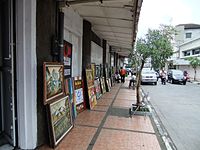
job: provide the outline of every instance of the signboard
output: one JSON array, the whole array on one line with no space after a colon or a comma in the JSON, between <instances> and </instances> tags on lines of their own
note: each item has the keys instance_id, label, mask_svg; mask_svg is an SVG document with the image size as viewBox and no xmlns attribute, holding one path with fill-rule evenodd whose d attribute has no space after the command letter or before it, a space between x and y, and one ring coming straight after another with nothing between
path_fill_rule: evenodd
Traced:
<instances>
[{"instance_id":1,"label":"signboard","mask_svg":"<svg viewBox=\"0 0 200 150\"><path fill-rule=\"evenodd\" d=\"M63 60L64 66L64 76L65 78L69 78L71 77L71 73L72 71L71 72L72 68L71 70L72 63L72 44L66 41L64 41L64 48L63 52L64 50L63 56L64 56Z\"/></svg>"},{"instance_id":2,"label":"signboard","mask_svg":"<svg viewBox=\"0 0 200 150\"><path fill-rule=\"evenodd\" d=\"M82 80L74 80L74 98L76 106L76 109L78 113L82 112L84 109L84 102L83 91L83 87Z\"/></svg>"}]
</instances>

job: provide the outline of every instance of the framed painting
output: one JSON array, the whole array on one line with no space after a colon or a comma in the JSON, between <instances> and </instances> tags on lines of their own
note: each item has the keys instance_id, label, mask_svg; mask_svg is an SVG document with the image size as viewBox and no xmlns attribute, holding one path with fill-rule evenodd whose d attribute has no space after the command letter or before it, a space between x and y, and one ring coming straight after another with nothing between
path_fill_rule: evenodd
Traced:
<instances>
[{"instance_id":1,"label":"framed painting","mask_svg":"<svg viewBox=\"0 0 200 150\"><path fill-rule=\"evenodd\" d=\"M101 86L102 94L106 93L106 89L104 77L102 77L101 76L100 81Z\"/></svg>"},{"instance_id":2,"label":"framed painting","mask_svg":"<svg viewBox=\"0 0 200 150\"><path fill-rule=\"evenodd\" d=\"M69 78L71 77L72 69L72 44L64 40L64 44L63 55L64 59L63 57L64 71L64 78L67 79L65 78Z\"/></svg>"},{"instance_id":3,"label":"framed painting","mask_svg":"<svg viewBox=\"0 0 200 150\"><path fill-rule=\"evenodd\" d=\"M109 78L106 79L107 88L108 92L111 90L111 87Z\"/></svg>"},{"instance_id":4,"label":"framed painting","mask_svg":"<svg viewBox=\"0 0 200 150\"><path fill-rule=\"evenodd\" d=\"M63 64L55 62L44 62L43 65L43 74L44 82L43 80L44 86L44 99L43 101L44 105L51 102L57 98L64 95L64 84L63 71L64 69Z\"/></svg>"},{"instance_id":5,"label":"framed painting","mask_svg":"<svg viewBox=\"0 0 200 150\"><path fill-rule=\"evenodd\" d=\"M91 66L92 74L93 80L94 80L96 76L95 71L96 67L95 69L95 63L92 63Z\"/></svg>"},{"instance_id":6,"label":"framed painting","mask_svg":"<svg viewBox=\"0 0 200 150\"><path fill-rule=\"evenodd\" d=\"M83 80L74 80L74 90L75 88L74 92L74 96L76 103L76 105L83 103L83 99L84 101L83 96L82 81Z\"/></svg>"},{"instance_id":7,"label":"framed painting","mask_svg":"<svg viewBox=\"0 0 200 150\"><path fill-rule=\"evenodd\" d=\"M100 85L100 83L99 79L97 79L94 81L94 85L96 94L96 98L97 100L101 98L100 97L102 96Z\"/></svg>"},{"instance_id":8,"label":"framed painting","mask_svg":"<svg viewBox=\"0 0 200 150\"><path fill-rule=\"evenodd\" d=\"M51 132L53 140L52 139L53 143L52 143L54 147L62 140L67 133L71 130L73 126L72 119L71 110L69 102L69 96L68 96L61 98L61 99L54 102L49 105L49 112L50 118Z\"/></svg>"},{"instance_id":9,"label":"framed painting","mask_svg":"<svg viewBox=\"0 0 200 150\"><path fill-rule=\"evenodd\" d=\"M77 113L78 113L82 112L85 108L84 103L83 84L82 79L79 77L75 77L76 80L74 80L74 96L76 107Z\"/></svg>"},{"instance_id":10,"label":"framed painting","mask_svg":"<svg viewBox=\"0 0 200 150\"><path fill-rule=\"evenodd\" d=\"M64 41L64 66L71 66L72 62L72 44L66 41Z\"/></svg>"},{"instance_id":11,"label":"framed painting","mask_svg":"<svg viewBox=\"0 0 200 150\"><path fill-rule=\"evenodd\" d=\"M92 70L90 69L86 69L86 76L87 84L88 88L94 85L93 75L92 74Z\"/></svg>"},{"instance_id":12,"label":"framed painting","mask_svg":"<svg viewBox=\"0 0 200 150\"><path fill-rule=\"evenodd\" d=\"M95 75L96 77L100 77L100 65L95 65Z\"/></svg>"},{"instance_id":13,"label":"framed painting","mask_svg":"<svg viewBox=\"0 0 200 150\"><path fill-rule=\"evenodd\" d=\"M97 103L96 97L95 90L94 86L92 86L88 88L88 92L89 100L90 109L93 109Z\"/></svg>"}]
</instances>

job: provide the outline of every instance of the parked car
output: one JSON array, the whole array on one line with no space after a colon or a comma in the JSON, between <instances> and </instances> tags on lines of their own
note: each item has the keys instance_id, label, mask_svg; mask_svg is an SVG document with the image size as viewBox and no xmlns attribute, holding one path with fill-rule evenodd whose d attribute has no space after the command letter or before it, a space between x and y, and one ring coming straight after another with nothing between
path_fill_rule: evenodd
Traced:
<instances>
[{"instance_id":1,"label":"parked car","mask_svg":"<svg viewBox=\"0 0 200 150\"><path fill-rule=\"evenodd\" d=\"M146 68L142 70L141 75L141 84L146 83L152 83L156 85L157 85L157 76L155 71L150 69L146 69Z\"/></svg>"},{"instance_id":2,"label":"parked car","mask_svg":"<svg viewBox=\"0 0 200 150\"><path fill-rule=\"evenodd\" d=\"M171 69L173 70L168 70L167 77L168 75L168 82L171 82L172 84L176 83L180 83L181 84L186 85L186 82L187 80L183 73L183 71L179 70Z\"/></svg>"}]
</instances>

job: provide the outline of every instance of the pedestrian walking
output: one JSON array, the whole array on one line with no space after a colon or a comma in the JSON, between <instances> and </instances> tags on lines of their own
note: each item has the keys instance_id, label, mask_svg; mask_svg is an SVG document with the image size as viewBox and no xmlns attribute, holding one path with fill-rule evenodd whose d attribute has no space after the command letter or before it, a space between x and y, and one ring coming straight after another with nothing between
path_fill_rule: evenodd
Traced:
<instances>
[{"instance_id":1,"label":"pedestrian walking","mask_svg":"<svg viewBox=\"0 0 200 150\"><path fill-rule=\"evenodd\" d=\"M121 82L124 83L125 81L126 70L122 67L121 66L120 74L121 78Z\"/></svg>"}]
</instances>

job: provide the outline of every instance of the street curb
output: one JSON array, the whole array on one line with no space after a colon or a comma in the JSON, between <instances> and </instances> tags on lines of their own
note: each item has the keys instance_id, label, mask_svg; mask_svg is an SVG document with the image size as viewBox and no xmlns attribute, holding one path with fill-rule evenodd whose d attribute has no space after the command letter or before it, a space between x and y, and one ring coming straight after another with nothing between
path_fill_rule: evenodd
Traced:
<instances>
[{"instance_id":1,"label":"street curb","mask_svg":"<svg viewBox=\"0 0 200 150\"><path fill-rule=\"evenodd\" d=\"M148 103L147 108L148 106L150 113L151 111L151 116L154 123L163 142L167 150L177 150L177 149L171 138L168 133L161 121L155 110L152 105L150 101L150 99L149 94L147 98ZM144 96L145 95L146 95L143 89L141 90Z\"/></svg>"}]
</instances>

